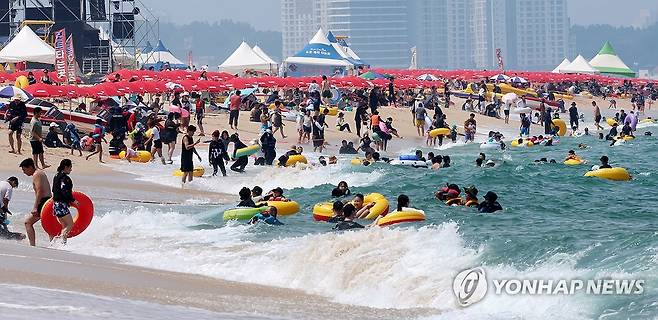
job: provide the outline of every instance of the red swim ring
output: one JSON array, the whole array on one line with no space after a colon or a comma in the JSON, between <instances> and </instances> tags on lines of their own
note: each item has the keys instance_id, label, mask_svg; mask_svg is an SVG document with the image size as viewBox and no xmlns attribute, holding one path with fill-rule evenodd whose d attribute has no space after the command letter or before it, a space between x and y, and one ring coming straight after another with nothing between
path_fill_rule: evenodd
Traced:
<instances>
[{"instance_id":1,"label":"red swim ring","mask_svg":"<svg viewBox=\"0 0 658 320\"><path fill-rule=\"evenodd\" d=\"M70 239L83 232L90 224L92 220L94 212L94 208L92 200L88 196L81 192L74 191L73 194L74 199L78 201L78 206L73 206L77 211L77 215L73 215L74 224L68 236ZM53 202L52 198L45 203L41 213L41 224L45 231L52 237L58 236L60 233L62 228L54 214Z\"/></svg>"}]
</instances>

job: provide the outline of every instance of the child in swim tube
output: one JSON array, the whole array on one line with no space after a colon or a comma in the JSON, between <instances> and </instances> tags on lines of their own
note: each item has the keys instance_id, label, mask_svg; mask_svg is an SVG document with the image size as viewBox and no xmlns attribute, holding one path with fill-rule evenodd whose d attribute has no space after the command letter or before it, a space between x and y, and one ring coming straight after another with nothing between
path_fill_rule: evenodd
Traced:
<instances>
[{"instance_id":1,"label":"child in swim tube","mask_svg":"<svg viewBox=\"0 0 658 320\"><path fill-rule=\"evenodd\" d=\"M263 201L289 201L284 195L283 197L283 192L282 188L278 187L271 191L263 197Z\"/></svg>"},{"instance_id":2,"label":"child in swim tube","mask_svg":"<svg viewBox=\"0 0 658 320\"><path fill-rule=\"evenodd\" d=\"M343 213L343 209L345 204L341 201L335 201L332 206L332 210L333 216L327 220L327 222L332 223L337 223L343 221L344 221L345 218Z\"/></svg>"},{"instance_id":3,"label":"child in swim tube","mask_svg":"<svg viewBox=\"0 0 658 320\"><path fill-rule=\"evenodd\" d=\"M249 207L253 208L266 206L266 204L255 204L255 203L252 198L252 192L249 188L245 187L244 187L239 191L240 201L237 206L240 207Z\"/></svg>"},{"instance_id":4,"label":"child in swim tube","mask_svg":"<svg viewBox=\"0 0 658 320\"><path fill-rule=\"evenodd\" d=\"M578 161L582 161L580 157L576 155L575 151L573 150L569 150L567 155L564 161L573 160Z\"/></svg>"},{"instance_id":5,"label":"child in swim tube","mask_svg":"<svg viewBox=\"0 0 658 320\"><path fill-rule=\"evenodd\" d=\"M269 225L285 225L277 219L277 208L273 206L270 206L267 210L261 213L257 213L257 214L253 216L249 222L249 224L255 224L261 221Z\"/></svg>"},{"instance_id":6,"label":"child in swim tube","mask_svg":"<svg viewBox=\"0 0 658 320\"><path fill-rule=\"evenodd\" d=\"M366 204L364 202L364 195L362 194L356 194L352 202L353 207L355 212L354 217L358 218L359 219L363 219L367 217L370 213L370 209L375 206L375 202L373 202ZM348 217L347 213L345 213L345 217Z\"/></svg>"}]
</instances>

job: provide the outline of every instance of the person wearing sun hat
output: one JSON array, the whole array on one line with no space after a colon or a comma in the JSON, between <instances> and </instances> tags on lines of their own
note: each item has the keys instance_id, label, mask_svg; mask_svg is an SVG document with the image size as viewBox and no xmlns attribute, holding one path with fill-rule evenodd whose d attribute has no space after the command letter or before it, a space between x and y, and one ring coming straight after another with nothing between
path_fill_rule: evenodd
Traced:
<instances>
[{"instance_id":1,"label":"person wearing sun hat","mask_svg":"<svg viewBox=\"0 0 658 320\"><path fill-rule=\"evenodd\" d=\"M484 199L484 201L479 204L478 207L478 211L481 213L492 213L496 211L503 210L502 206L496 201L498 197L496 193L491 191L489 191L485 194Z\"/></svg>"},{"instance_id":2,"label":"person wearing sun hat","mask_svg":"<svg viewBox=\"0 0 658 320\"><path fill-rule=\"evenodd\" d=\"M8 120L9 124L9 133L8 135L10 147L10 153L16 153L21 154L22 150L22 136L21 138L24 123L27 118L27 107L23 101L23 97L19 94L16 94L12 97L12 101L10 102L6 116L6 120ZM16 135L17 149L17 153L14 147L14 134Z\"/></svg>"}]
</instances>

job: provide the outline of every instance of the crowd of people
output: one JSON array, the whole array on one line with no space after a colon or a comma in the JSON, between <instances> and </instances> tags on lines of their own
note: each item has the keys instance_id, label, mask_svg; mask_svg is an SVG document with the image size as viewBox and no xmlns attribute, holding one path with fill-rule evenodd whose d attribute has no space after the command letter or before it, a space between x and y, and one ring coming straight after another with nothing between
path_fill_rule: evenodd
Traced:
<instances>
[{"instance_id":1,"label":"crowd of people","mask_svg":"<svg viewBox=\"0 0 658 320\"><path fill-rule=\"evenodd\" d=\"M335 130L355 134L357 141L342 140L338 154L364 154L363 165L392 161L379 153L386 152L392 139L404 139L394 125L396 119L390 116L383 118L380 107L408 108L412 114L411 121L418 135L430 147L441 146L447 141L455 142L461 134L465 142L474 142L477 131L476 114L500 118L508 125L512 108L527 109L526 98L521 96L513 104L496 99L487 99L488 81L473 85L474 97L466 98L461 109L470 113L463 123L463 133L458 133L456 123L450 123L444 110L454 105L451 96L453 91L466 89L470 84L462 80L446 81L441 90L436 86L423 90L396 90L393 78L385 88L342 90L337 97L329 78L323 76L321 83L313 81L306 90L300 88L264 91L269 96L262 102L251 92L236 90L227 97L228 130L212 130L210 139L202 140L206 135L205 119L209 108L217 108L212 99L197 92L176 92L168 96L155 95L149 103L140 96L106 108L108 117L96 121L92 130L82 134L72 122L62 126L52 122L45 135L41 118L44 112L38 107L33 109L28 135L33 157L20 163L24 173L33 177L35 200L33 209L25 224L30 243L34 245L34 223L38 221L41 208L47 199L55 197L55 211L63 227L61 238L65 242L71 223L64 204L73 202L69 193L72 183L68 176L72 167L69 160L59 165L52 189L43 170L49 167L44 155L44 147L70 149L70 154L87 152L86 160L98 155L98 162L104 162L104 144L109 144L107 152L114 158L123 152L128 162L140 151L146 151L165 166L173 164L178 143L182 186L194 180L195 160L204 161L197 150L203 143L208 145L208 162L212 169L212 176L227 176L227 163L233 162L228 168L235 173L244 172L249 163L249 155L238 155L238 150L257 145L254 165L286 165L291 156L302 155L302 144L311 144L315 152L322 153L327 145L325 130L331 127L329 115L335 112ZM617 109L617 96L630 96L633 110L626 113L623 109L616 113L608 134L599 133L599 138L609 140L614 144L626 136L633 137L637 129L638 117L658 95L652 83L641 87L628 82L616 87L591 82L581 83L548 83L534 88L537 93L544 96L536 112L520 113L519 136L549 144L558 131L553 121L566 112L571 133L589 135L589 129L580 130L584 119L575 101L567 109L563 100L556 98L554 92L578 93L585 90L608 99L610 109ZM477 188L471 186L462 190L454 184L448 184L434 195L449 205L477 206L480 213L502 210L494 191L487 192L482 203L477 198ZM9 130L9 153L23 154L22 136L28 113L23 97L17 95L11 99L5 117ZM364 216L363 196L357 194L352 202L334 206L338 229L348 229L359 224L353 220ZM240 111L249 111L249 121L259 123L259 137L247 143L242 141L239 132ZM433 170L451 167L450 155L434 155L431 151L425 158L420 150L416 154L418 161L427 162ZM285 140L293 131L286 128L286 119L295 125L297 146L281 155L277 155L277 136ZM4 200L1 219L6 219L11 191L19 182L14 176L1 184ZM279 225L275 207L270 207L252 220ZM592 100L593 118L597 131L604 130L600 123L605 120L598 105ZM482 152L475 162L478 167L496 167L496 163ZM532 123L543 127L545 136L531 136ZM320 165L336 164L336 157L322 157L318 159ZM489 132L489 140L502 143L503 136L498 132ZM397 205L408 206L409 198L400 194ZM607 156L602 156L600 168L609 168ZM353 123L346 118L348 110L354 113ZM346 184L341 182L337 189L350 191ZM252 204L241 192L241 203ZM494 93L501 93L498 85L493 83ZM573 151L565 160L578 158ZM82 104L76 110L86 112L86 105ZM5 225L0 232L11 235ZM170 105L168 112L164 110L165 102ZM273 191L277 199L282 192ZM112 136L110 141L105 140L108 134Z\"/></svg>"}]
</instances>

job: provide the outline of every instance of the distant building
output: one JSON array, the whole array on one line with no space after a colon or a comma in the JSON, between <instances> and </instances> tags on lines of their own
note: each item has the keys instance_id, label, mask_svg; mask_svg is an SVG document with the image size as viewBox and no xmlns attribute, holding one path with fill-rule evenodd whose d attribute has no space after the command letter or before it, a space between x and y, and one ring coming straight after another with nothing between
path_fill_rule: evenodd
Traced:
<instances>
[{"instance_id":1,"label":"distant building","mask_svg":"<svg viewBox=\"0 0 658 320\"><path fill-rule=\"evenodd\" d=\"M363 60L374 66L389 68L408 68L410 59L409 22L408 2L403 0L327 0L327 29L340 36L348 36L347 40L354 51L358 52Z\"/></svg>"},{"instance_id":2,"label":"distant building","mask_svg":"<svg viewBox=\"0 0 658 320\"><path fill-rule=\"evenodd\" d=\"M463 69L498 69L497 48L500 50L505 69L548 70L570 55L569 49L573 39L569 33L570 24L567 14L566 0L376 0L282 0L283 57L291 56L300 49L319 27L334 34L348 37L347 41L362 58L374 67L407 68L411 59L410 48L416 46L418 68Z\"/></svg>"},{"instance_id":3,"label":"distant building","mask_svg":"<svg viewBox=\"0 0 658 320\"><path fill-rule=\"evenodd\" d=\"M570 23L567 14L567 0L515 0L515 6L507 11L514 14L514 26L510 34L516 38L516 62L513 66L518 69L527 70L550 70L569 54L570 32Z\"/></svg>"},{"instance_id":4,"label":"distant building","mask_svg":"<svg viewBox=\"0 0 658 320\"><path fill-rule=\"evenodd\" d=\"M409 10L413 12L411 20L412 22L411 29L412 44L417 46L417 64L419 68L432 68L445 69L449 68L448 55L448 35L447 12L447 1L441 0L437 1L427 0L422 0L418 1L412 1L417 5Z\"/></svg>"},{"instance_id":5,"label":"distant building","mask_svg":"<svg viewBox=\"0 0 658 320\"><path fill-rule=\"evenodd\" d=\"M513 27L514 14L513 10L514 0L473 0L472 15L473 37L474 68L478 69L496 69L499 65L496 52L499 48L503 59L503 63L506 68L513 64L515 50L514 45L514 38L512 25Z\"/></svg>"},{"instance_id":6,"label":"distant building","mask_svg":"<svg viewBox=\"0 0 658 320\"><path fill-rule=\"evenodd\" d=\"M282 57L285 58L293 55L305 46L310 38L315 34L320 27L326 28L326 4L327 0L281 0L282 43Z\"/></svg>"}]
</instances>

